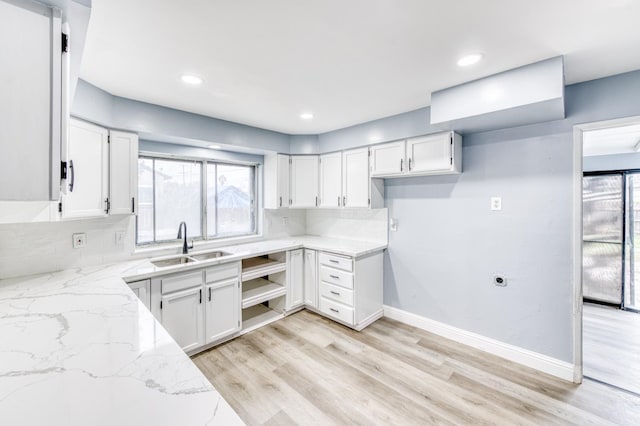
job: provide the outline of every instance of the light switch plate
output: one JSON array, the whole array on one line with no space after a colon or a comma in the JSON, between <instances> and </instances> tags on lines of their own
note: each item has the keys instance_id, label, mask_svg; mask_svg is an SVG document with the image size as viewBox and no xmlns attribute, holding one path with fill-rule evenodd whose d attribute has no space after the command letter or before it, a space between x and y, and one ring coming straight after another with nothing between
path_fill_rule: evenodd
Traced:
<instances>
[{"instance_id":1,"label":"light switch plate","mask_svg":"<svg viewBox=\"0 0 640 426\"><path fill-rule=\"evenodd\" d=\"M498 211L502 210L502 201L501 197L491 197L491 204L490 204L492 212L493 211Z\"/></svg>"},{"instance_id":2,"label":"light switch plate","mask_svg":"<svg viewBox=\"0 0 640 426\"><path fill-rule=\"evenodd\" d=\"M83 248L86 246L86 234L84 233L76 233L72 235L73 239L73 247L74 249Z\"/></svg>"}]
</instances>

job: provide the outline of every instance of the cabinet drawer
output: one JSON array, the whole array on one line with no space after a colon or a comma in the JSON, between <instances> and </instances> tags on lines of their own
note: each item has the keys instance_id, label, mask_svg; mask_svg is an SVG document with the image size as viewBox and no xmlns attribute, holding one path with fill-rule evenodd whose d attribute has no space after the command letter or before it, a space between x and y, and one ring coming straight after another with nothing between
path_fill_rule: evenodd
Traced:
<instances>
[{"instance_id":1,"label":"cabinet drawer","mask_svg":"<svg viewBox=\"0 0 640 426\"><path fill-rule=\"evenodd\" d=\"M345 288L333 285L325 282L320 282L320 296L337 301L349 306L353 306L353 291L345 289Z\"/></svg>"},{"instance_id":2,"label":"cabinet drawer","mask_svg":"<svg viewBox=\"0 0 640 426\"><path fill-rule=\"evenodd\" d=\"M203 278L202 271L196 271L198 272L187 273L173 276L161 279L161 293L165 294L198 286L201 286L203 283Z\"/></svg>"},{"instance_id":3,"label":"cabinet drawer","mask_svg":"<svg viewBox=\"0 0 640 426\"><path fill-rule=\"evenodd\" d=\"M321 252L319 258L320 264L329 266L343 270L351 272L353 271L353 261L351 257L341 256L325 252Z\"/></svg>"},{"instance_id":4,"label":"cabinet drawer","mask_svg":"<svg viewBox=\"0 0 640 426\"><path fill-rule=\"evenodd\" d=\"M338 285L349 289L353 289L353 274L328 267L324 265L320 265L320 280L328 283Z\"/></svg>"},{"instance_id":5,"label":"cabinet drawer","mask_svg":"<svg viewBox=\"0 0 640 426\"><path fill-rule=\"evenodd\" d=\"M320 311L324 314L328 316L341 321L348 324L353 325L354 311L353 309L342 304L337 302L332 301L324 297L320 297Z\"/></svg>"},{"instance_id":6,"label":"cabinet drawer","mask_svg":"<svg viewBox=\"0 0 640 426\"><path fill-rule=\"evenodd\" d=\"M240 274L239 266L239 262L232 262L234 263L225 264L212 267L208 268L205 272L206 276L206 283L210 283L225 280L232 278L238 278Z\"/></svg>"}]
</instances>

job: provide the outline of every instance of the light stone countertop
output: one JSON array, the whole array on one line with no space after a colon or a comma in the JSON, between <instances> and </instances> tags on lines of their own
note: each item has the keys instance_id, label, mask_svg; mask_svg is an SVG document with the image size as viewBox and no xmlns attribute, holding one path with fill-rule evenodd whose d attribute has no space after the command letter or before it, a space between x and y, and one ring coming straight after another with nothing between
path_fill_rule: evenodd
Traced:
<instances>
[{"instance_id":1,"label":"light stone countertop","mask_svg":"<svg viewBox=\"0 0 640 426\"><path fill-rule=\"evenodd\" d=\"M186 268L157 268L146 259L72 269L46 274L0 280L0 418L3 424L20 425L174 425L243 424L238 416L124 282L164 274ZM188 265L189 269L231 261L277 251L305 247L358 257L385 249L385 244L307 236L267 241L220 248L234 255L225 258Z\"/></svg>"}]
</instances>

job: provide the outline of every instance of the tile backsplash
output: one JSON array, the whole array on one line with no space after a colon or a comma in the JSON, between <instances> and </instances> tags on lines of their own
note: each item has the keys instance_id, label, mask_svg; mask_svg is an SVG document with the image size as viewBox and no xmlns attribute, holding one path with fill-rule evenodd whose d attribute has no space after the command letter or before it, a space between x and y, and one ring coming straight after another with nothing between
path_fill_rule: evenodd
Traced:
<instances>
[{"instance_id":1,"label":"tile backsplash","mask_svg":"<svg viewBox=\"0 0 640 426\"><path fill-rule=\"evenodd\" d=\"M306 210L306 234L323 236L335 238L345 238L386 243L388 240L388 209L384 208L380 209L312 209Z\"/></svg>"},{"instance_id":2,"label":"tile backsplash","mask_svg":"<svg viewBox=\"0 0 640 426\"><path fill-rule=\"evenodd\" d=\"M46 222L11 224L0 224L0 278L39 273L95 264L109 263L130 258L134 245L134 218L130 216L113 216L107 218L58 222ZM86 233L86 247L77 249L72 248L72 237L73 233ZM125 232L123 241L116 244L116 232Z\"/></svg>"},{"instance_id":3,"label":"tile backsplash","mask_svg":"<svg viewBox=\"0 0 640 426\"><path fill-rule=\"evenodd\" d=\"M135 240L135 219L130 216L112 216L107 218L52 222L10 223L0 223L0 279L18 276L49 272L63 269L116 262L136 257L149 257L177 253L178 248L169 248L162 252L138 252L134 254ZM316 209L311 210L284 209L282 210L264 210L263 223L263 236L267 239L284 238L305 234L383 242L387 242L387 209L366 210ZM78 249L72 248L72 237L73 233L86 233L86 247ZM116 244L117 232L124 232L124 239Z\"/></svg>"}]
</instances>

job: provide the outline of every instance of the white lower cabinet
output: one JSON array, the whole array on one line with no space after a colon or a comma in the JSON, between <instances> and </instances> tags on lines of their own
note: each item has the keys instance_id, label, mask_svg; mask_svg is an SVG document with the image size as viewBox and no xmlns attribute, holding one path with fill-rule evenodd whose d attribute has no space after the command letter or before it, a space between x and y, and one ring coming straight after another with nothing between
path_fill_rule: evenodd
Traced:
<instances>
[{"instance_id":1,"label":"white lower cabinet","mask_svg":"<svg viewBox=\"0 0 640 426\"><path fill-rule=\"evenodd\" d=\"M317 251L310 249L304 249L304 305L314 308L317 308L318 292L317 259Z\"/></svg>"},{"instance_id":2,"label":"white lower cabinet","mask_svg":"<svg viewBox=\"0 0 640 426\"><path fill-rule=\"evenodd\" d=\"M382 251L355 258L324 251L301 249L275 252L237 261L169 275L129 284L131 288L146 305L185 352L192 354L211 347L224 340L255 329L277 320L298 309L306 306L323 315L359 331L382 316L382 274L383 262Z\"/></svg>"},{"instance_id":3,"label":"white lower cabinet","mask_svg":"<svg viewBox=\"0 0 640 426\"><path fill-rule=\"evenodd\" d=\"M213 267L155 278L151 282L151 310L169 333L185 352L192 352L204 346L234 334L240 329L240 267L238 262Z\"/></svg>"},{"instance_id":4,"label":"white lower cabinet","mask_svg":"<svg viewBox=\"0 0 640 426\"><path fill-rule=\"evenodd\" d=\"M151 291L150 293L151 281L149 280L140 281L128 283L129 287L148 309L150 309L151 303Z\"/></svg>"},{"instance_id":5,"label":"white lower cabinet","mask_svg":"<svg viewBox=\"0 0 640 426\"><path fill-rule=\"evenodd\" d=\"M204 345L204 325L202 295L202 286L179 291L162 296L161 305L161 315L160 320L162 324L169 333L185 352L193 350Z\"/></svg>"},{"instance_id":6,"label":"white lower cabinet","mask_svg":"<svg viewBox=\"0 0 640 426\"><path fill-rule=\"evenodd\" d=\"M287 251L287 265L286 280L287 284L286 301L286 310L289 311L295 309L304 305L304 271L303 266L304 260L303 255L304 249L298 249L296 250Z\"/></svg>"},{"instance_id":7,"label":"white lower cabinet","mask_svg":"<svg viewBox=\"0 0 640 426\"><path fill-rule=\"evenodd\" d=\"M205 312L206 318L206 322L205 326L206 334L205 344L212 343L235 333L240 330L240 318L239 281L237 277L229 280L211 284L207 284L205 293L206 299Z\"/></svg>"},{"instance_id":8,"label":"white lower cabinet","mask_svg":"<svg viewBox=\"0 0 640 426\"><path fill-rule=\"evenodd\" d=\"M336 320L357 330L361 330L383 315L383 290L382 286L383 264L382 251L356 258L325 252L320 252L318 258L318 286L319 292L318 309L321 314Z\"/></svg>"}]
</instances>

